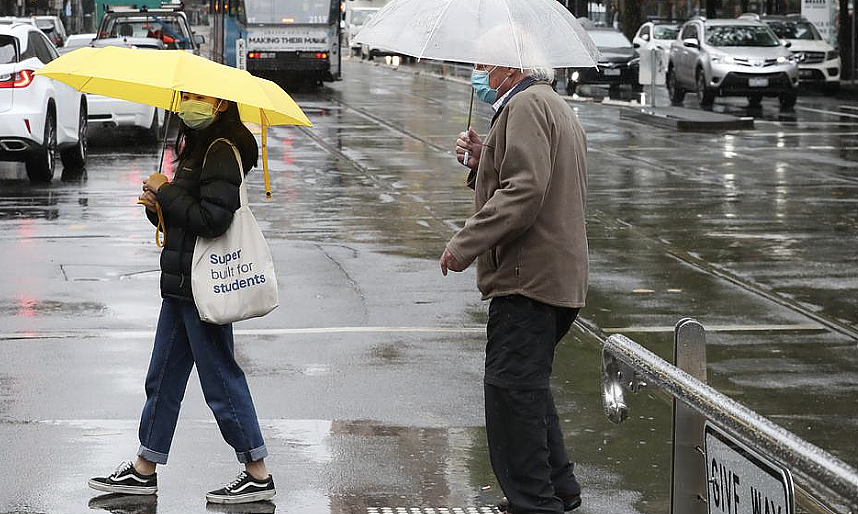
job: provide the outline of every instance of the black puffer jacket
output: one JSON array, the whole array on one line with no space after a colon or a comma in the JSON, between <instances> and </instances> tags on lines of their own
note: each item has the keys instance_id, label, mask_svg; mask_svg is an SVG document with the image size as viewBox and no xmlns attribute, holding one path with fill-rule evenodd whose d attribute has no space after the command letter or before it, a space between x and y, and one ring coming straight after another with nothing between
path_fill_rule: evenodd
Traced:
<instances>
[{"instance_id":1,"label":"black puffer jacket","mask_svg":"<svg viewBox=\"0 0 858 514\"><path fill-rule=\"evenodd\" d=\"M224 133L215 124L208 130L195 134L198 142L193 150L178 162L172 182L162 185L158 190L157 199L162 208L165 224L165 242L160 258L161 276L160 283L162 296L192 301L191 278L192 257L197 236L212 238L223 234L230 226L234 213L240 207L239 188L241 183L240 168L232 147L225 141L217 141L217 133ZM255 142L249 132L242 134L232 132L225 137L232 140L248 137L252 145L251 155L242 154L246 172L255 164L256 156ZM147 210L147 215L151 222L157 226L157 215ZM247 141L242 141L242 147L247 148Z\"/></svg>"}]
</instances>

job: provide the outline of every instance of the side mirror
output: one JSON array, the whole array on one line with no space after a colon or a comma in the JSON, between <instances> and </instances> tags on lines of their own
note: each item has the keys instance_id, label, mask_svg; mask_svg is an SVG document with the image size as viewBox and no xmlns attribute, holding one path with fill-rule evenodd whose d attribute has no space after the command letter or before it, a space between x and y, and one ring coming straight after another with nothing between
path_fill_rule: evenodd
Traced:
<instances>
[{"instance_id":1,"label":"side mirror","mask_svg":"<svg viewBox=\"0 0 858 514\"><path fill-rule=\"evenodd\" d=\"M649 34L645 34L641 36L641 40L642 39L645 41L650 41L650 36Z\"/></svg>"},{"instance_id":2,"label":"side mirror","mask_svg":"<svg viewBox=\"0 0 858 514\"><path fill-rule=\"evenodd\" d=\"M699 43L697 39L693 38L688 38L683 40L683 44L685 47L692 48L699 48Z\"/></svg>"},{"instance_id":3,"label":"side mirror","mask_svg":"<svg viewBox=\"0 0 858 514\"><path fill-rule=\"evenodd\" d=\"M641 45L639 43L635 42L634 44L633 42L633 46L635 49L639 49Z\"/></svg>"},{"instance_id":4,"label":"side mirror","mask_svg":"<svg viewBox=\"0 0 858 514\"><path fill-rule=\"evenodd\" d=\"M205 39L203 35L195 34L194 33L193 39L197 46L201 45L205 43Z\"/></svg>"},{"instance_id":5,"label":"side mirror","mask_svg":"<svg viewBox=\"0 0 858 514\"><path fill-rule=\"evenodd\" d=\"M789 48L792 46L792 43L786 40L782 39L781 38L781 42L784 47Z\"/></svg>"}]
</instances>

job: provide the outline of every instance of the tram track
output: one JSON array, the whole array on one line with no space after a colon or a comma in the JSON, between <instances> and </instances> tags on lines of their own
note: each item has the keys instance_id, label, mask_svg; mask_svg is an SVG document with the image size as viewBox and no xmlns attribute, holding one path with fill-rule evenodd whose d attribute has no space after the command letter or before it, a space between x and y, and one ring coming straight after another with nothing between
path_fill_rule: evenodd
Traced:
<instances>
[{"instance_id":1,"label":"tram track","mask_svg":"<svg viewBox=\"0 0 858 514\"><path fill-rule=\"evenodd\" d=\"M610 228L630 231L636 236L662 249L667 256L677 261L691 266L705 275L730 284L785 309L793 312L831 331L854 341L858 341L858 328L842 321L815 311L794 300L783 295L769 287L741 275L735 271L698 256L688 249L666 241L642 228L598 210L590 209L590 217L601 224ZM422 143L449 158L452 153L420 136L398 126L394 123L349 102L336 98L331 93L323 93L323 98L397 134ZM312 139L319 146L370 178L381 187L389 186L370 173L361 163L328 144L310 129L301 128L301 132ZM599 339L604 340L609 335L592 322L582 318L579 324L582 329ZM427 211L444 231L443 237L447 237L458 228L436 214L427 205ZM623 158L631 158L656 168L655 164L646 159L602 148L600 152L618 159ZM699 176L691 177L674 166L669 166L667 171L698 180ZM824 174L826 178L852 183L854 181ZM474 117L484 118L475 112ZM664 171L664 165L657 168ZM392 186L387 188L393 190Z\"/></svg>"}]
</instances>

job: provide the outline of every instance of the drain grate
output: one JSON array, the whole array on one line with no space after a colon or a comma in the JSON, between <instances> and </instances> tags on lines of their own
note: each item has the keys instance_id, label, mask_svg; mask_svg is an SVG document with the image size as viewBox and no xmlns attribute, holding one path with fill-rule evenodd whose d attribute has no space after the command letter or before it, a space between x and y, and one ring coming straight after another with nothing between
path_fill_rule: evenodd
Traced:
<instances>
[{"instance_id":1,"label":"drain grate","mask_svg":"<svg viewBox=\"0 0 858 514\"><path fill-rule=\"evenodd\" d=\"M483 506L481 507L367 507L367 514L498 514L499 512L495 507L489 506Z\"/></svg>"}]
</instances>

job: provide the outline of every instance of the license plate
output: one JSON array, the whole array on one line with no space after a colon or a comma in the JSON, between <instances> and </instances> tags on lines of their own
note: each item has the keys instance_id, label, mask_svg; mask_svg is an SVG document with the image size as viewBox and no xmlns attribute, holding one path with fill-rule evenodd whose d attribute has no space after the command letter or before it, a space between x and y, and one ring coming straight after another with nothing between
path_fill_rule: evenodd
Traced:
<instances>
[{"instance_id":1,"label":"license plate","mask_svg":"<svg viewBox=\"0 0 858 514\"><path fill-rule=\"evenodd\" d=\"M812 70L800 70L800 78L812 78L814 74Z\"/></svg>"},{"instance_id":2,"label":"license plate","mask_svg":"<svg viewBox=\"0 0 858 514\"><path fill-rule=\"evenodd\" d=\"M605 76L620 76L621 74L621 70L619 69L604 69L603 72Z\"/></svg>"},{"instance_id":3,"label":"license plate","mask_svg":"<svg viewBox=\"0 0 858 514\"><path fill-rule=\"evenodd\" d=\"M705 447L709 513L749 514L768 513L795 514L794 486L790 472L748 447L707 421L705 425Z\"/></svg>"},{"instance_id":4,"label":"license plate","mask_svg":"<svg viewBox=\"0 0 858 514\"><path fill-rule=\"evenodd\" d=\"M748 83L750 87L767 87L769 84L769 78L749 78Z\"/></svg>"}]
</instances>

